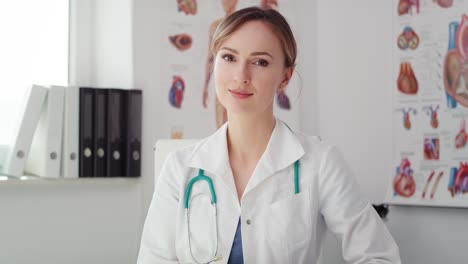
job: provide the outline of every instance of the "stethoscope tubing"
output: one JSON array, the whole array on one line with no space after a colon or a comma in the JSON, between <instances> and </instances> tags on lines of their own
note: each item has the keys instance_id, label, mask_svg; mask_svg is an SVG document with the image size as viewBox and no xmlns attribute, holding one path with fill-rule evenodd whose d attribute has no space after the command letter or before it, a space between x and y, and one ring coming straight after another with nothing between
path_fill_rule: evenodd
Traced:
<instances>
[{"instance_id":1,"label":"stethoscope tubing","mask_svg":"<svg viewBox=\"0 0 468 264\"><path fill-rule=\"evenodd\" d=\"M217 204L217 199L213 183L211 178L205 175L203 169L199 169L198 175L189 181L185 190L184 203L185 213L186 211L187 230L189 249L191 256L194 261L199 264L208 264L215 261L219 260L221 258L217 256L218 246L218 234L217 213L216 202ZM209 186L211 197L211 203L214 209L215 227L216 231L215 233L216 239L215 237L216 244L213 257L207 262L198 260L194 257L191 245L190 234L190 223L189 219L190 213L189 202L192 188L194 184L199 180L206 181ZM299 159L294 164L294 193L298 195L300 191L299 186Z\"/></svg>"}]
</instances>

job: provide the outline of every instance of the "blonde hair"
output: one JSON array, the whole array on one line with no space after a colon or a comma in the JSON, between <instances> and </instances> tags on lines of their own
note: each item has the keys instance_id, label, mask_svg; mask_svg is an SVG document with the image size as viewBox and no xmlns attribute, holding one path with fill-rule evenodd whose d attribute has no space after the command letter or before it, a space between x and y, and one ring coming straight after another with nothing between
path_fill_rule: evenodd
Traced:
<instances>
[{"instance_id":1,"label":"blonde hair","mask_svg":"<svg viewBox=\"0 0 468 264\"><path fill-rule=\"evenodd\" d=\"M244 24L251 21L261 21L268 25L272 31L276 34L281 43L285 57L284 66L287 68L294 67L297 55L297 48L295 39L291 29L287 21L279 12L272 9L263 9L256 7L250 7L248 8L240 9L223 19L216 29L213 36L210 49L213 56L218 52L222 43L229 37L240 27Z\"/></svg>"}]
</instances>

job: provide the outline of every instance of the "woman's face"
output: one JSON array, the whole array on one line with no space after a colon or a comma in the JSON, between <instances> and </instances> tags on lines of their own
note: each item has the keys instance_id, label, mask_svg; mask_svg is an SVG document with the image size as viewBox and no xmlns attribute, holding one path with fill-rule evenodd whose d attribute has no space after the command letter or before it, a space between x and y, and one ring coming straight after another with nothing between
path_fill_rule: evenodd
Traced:
<instances>
[{"instance_id":1,"label":"woman's face","mask_svg":"<svg viewBox=\"0 0 468 264\"><path fill-rule=\"evenodd\" d=\"M251 21L244 24L238 29L221 44L215 58L214 71L214 77L217 96L222 105L227 109L228 113L235 114L253 114L272 113L274 97L277 91L284 88L292 73L292 68L284 68L285 56L278 38L264 22L260 21Z\"/></svg>"}]
</instances>

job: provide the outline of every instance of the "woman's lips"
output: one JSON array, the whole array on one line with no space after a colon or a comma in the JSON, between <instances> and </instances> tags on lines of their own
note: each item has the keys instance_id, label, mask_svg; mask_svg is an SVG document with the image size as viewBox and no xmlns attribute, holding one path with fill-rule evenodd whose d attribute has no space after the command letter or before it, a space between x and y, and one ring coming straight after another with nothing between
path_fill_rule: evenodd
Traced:
<instances>
[{"instance_id":1,"label":"woman's lips","mask_svg":"<svg viewBox=\"0 0 468 264\"><path fill-rule=\"evenodd\" d=\"M254 94L247 91L239 89L234 89L236 90L229 90L230 94L236 98L243 99L247 98L253 95Z\"/></svg>"}]
</instances>

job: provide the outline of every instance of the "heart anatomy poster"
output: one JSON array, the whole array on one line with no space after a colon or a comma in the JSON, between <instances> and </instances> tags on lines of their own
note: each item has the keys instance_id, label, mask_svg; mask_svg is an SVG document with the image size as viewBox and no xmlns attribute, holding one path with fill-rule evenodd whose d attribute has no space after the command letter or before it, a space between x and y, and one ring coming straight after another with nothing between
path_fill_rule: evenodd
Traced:
<instances>
[{"instance_id":1,"label":"heart anatomy poster","mask_svg":"<svg viewBox=\"0 0 468 264\"><path fill-rule=\"evenodd\" d=\"M393 129L394 145L392 170L386 201L393 204L468 207L468 136L467 132L468 112L468 0L394 0L393 11L393 75L391 88L393 92Z\"/></svg>"},{"instance_id":2,"label":"heart anatomy poster","mask_svg":"<svg viewBox=\"0 0 468 264\"><path fill-rule=\"evenodd\" d=\"M158 12L161 34L158 38L160 43L160 62L161 68L159 84L162 95L165 98L160 106L164 113L160 126L167 138L201 138L209 135L226 122L227 118L225 109L217 99L212 72L214 57L209 50L210 42L216 28L223 18L239 9L251 6L256 6L266 9L275 9L284 15L290 24L297 39L299 37L294 16L294 8L293 1L285 0L170 0L161 2ZM275 115L286 122L292 129L299 129L300 91L300 80L295 72L285 91L276 94L273 102Z\"/></svg>"}]
</instances>

